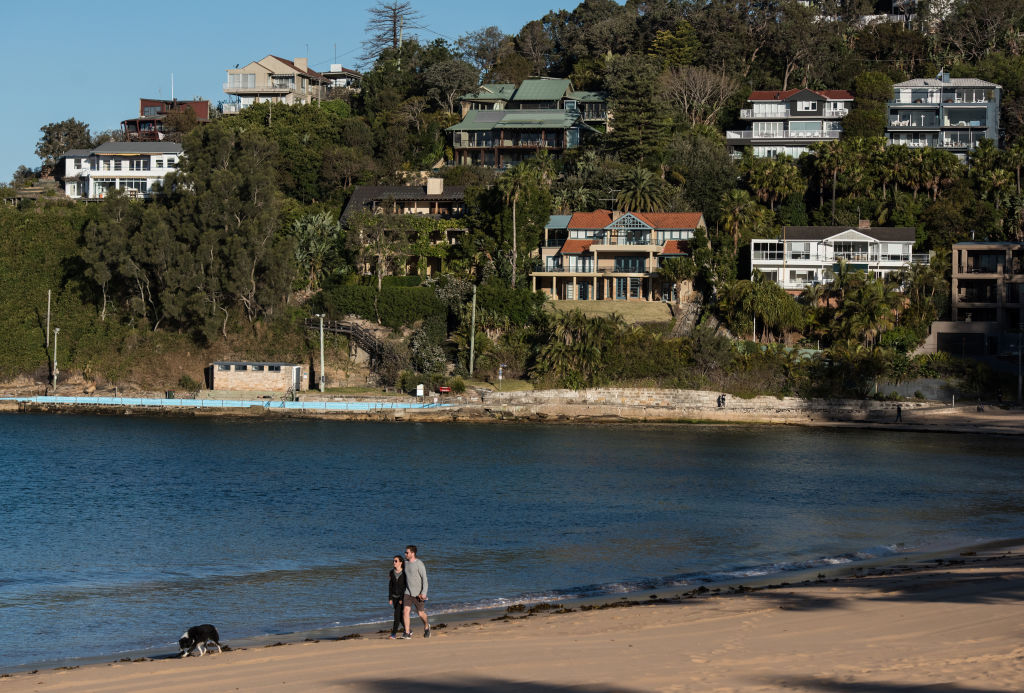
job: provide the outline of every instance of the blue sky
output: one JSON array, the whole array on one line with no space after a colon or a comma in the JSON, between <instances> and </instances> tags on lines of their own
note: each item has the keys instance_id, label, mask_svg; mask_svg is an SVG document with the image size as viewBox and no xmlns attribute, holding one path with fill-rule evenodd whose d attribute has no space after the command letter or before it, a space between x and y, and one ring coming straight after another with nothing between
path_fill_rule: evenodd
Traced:
<instances>
[{"instance_id":1,"label":"blue sky","mask_svg":"<svg viewBox=\"0 0 1024 693\"><path fill-rule=\"evenodd\" d=\"M97 4L52 0L42 2L6 2L0 27L0 56L9 69L0 120L0 182L7 183L18 165L39 166L34 150L43 125L73 117L89 124L92 133L119 128L121 120L137 115L139 97L170 98L173 72L175 97L187 99L198 96L214 103L222 99L227 68L273 54L290 59L308 55L311 69L327 69L337 52L337 62L351 68L357 62L371 0L323 3L252 0L243 3L187 0L165 3ZM493 3L476 0L412 0L430 31L419 32L426 41L439 35L452 39L472 30L494 24L507 33L516 33L525 23L553 9L576 7L577 1L521 0L511 3Z\"/></svg>"}]
</instances>

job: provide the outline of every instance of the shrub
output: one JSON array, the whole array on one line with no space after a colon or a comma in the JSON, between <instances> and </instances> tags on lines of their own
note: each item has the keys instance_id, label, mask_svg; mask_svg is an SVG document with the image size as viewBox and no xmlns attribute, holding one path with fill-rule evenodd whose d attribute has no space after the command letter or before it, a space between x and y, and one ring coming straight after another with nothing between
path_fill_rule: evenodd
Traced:
<instances>
[{"instance_id":1,"label":"shrub","mask_svg":"<svg viewBox=\"0 0 1024 693\"><path fill-rule=\"evenodd\" d=\"M379 320L381 324L396 329L436 315L444 319L445 309L431 288L417 286L413 287L385 286L378 295L375 287L365 286L335 286L321 294L322 308L333 318L339 318L345 315L353 314L369 320Z\"/></svg>"}]
</instances>

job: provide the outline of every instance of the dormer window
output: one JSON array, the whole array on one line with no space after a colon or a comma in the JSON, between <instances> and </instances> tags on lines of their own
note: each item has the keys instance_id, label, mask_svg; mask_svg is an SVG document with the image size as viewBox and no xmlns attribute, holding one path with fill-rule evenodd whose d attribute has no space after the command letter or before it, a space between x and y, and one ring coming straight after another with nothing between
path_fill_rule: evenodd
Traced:
<instances>
[{"instance_id":1,"label":"dormer window","mask_svg":"<svg viewBox=\"0 0 1024 693\"><path fill-rule=\"evenodd\" d=\"M817 112L817 102L813 101L797 101L797 112Z\"/></svg>"}]
</instances>

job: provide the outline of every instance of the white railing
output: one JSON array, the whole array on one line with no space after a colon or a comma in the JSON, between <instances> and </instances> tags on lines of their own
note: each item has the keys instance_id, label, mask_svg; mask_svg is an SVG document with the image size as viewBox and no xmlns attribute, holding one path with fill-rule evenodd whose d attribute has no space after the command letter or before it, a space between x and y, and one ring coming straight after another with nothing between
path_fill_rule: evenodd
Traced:
<instances>
[{"instance_id":1,"label":"white railing","mask_svg":"<svg viewBox=\"0 0 1024 693\"><path fill-rule=\"evenodd\" d=\"M726 131L727 140L782 139L838 139L841 135L841 130L836 130L802 131L784 130L786 131L764 132L756 133L752 130L738 131Z\"/></svg>"},{"instance_id":2,"label":"white railing","mask_svg":"<svg viewBox=\"0 0 1024 693\"><path fill-rule=\"evenodd\" d=\"M801 111L795 111L785 108L769 111L761 111L747 108L749 109L741 109L740 114L741 119L751 120L760 119L773 119L819 115L815 112ZM849 109L845 108L840 108L836 109L826 109L820 113L820 117L829 118L838 118L843 117L848 114Z\"/></svg>"},{"instance_id":3,"label":"white railing","mask_svg":"<svg viewBox=\"0 0 1024 693\"><path fill-rule=\"evenodd\" d=\"M233 85L229 83L223 83L223 91L228 92L254 93L281 92L299 91L294 86L276 85L249 86Z\"/></svg>"}]
</instances>

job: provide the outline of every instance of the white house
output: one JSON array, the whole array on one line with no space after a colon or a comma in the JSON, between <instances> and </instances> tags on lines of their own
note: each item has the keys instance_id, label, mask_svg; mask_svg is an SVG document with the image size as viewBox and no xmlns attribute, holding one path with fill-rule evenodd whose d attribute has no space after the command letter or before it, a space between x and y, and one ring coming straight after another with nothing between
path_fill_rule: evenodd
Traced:
<instances>
[{"instance_id":1,"label":"white house","mask_svg":"<svg viewBox=\"0 0 1024 693\"><path fill-rule=\"evenodd\" d=\"M107 142L91 150L82 149L70 150L60 158L63 170L62 181L65 194L72 199L101 199L114 189L120 189L132 197L151 198L154 183L162 183L164 176L176 169L183 152L181 144L165 142Z\"/></svg>"},{"instance_id":2,"label":"white house","mask_svg":"<svg viewBox=\"0 0 1024 693\"><path fill-rule=\"evenodd\" d=\"M844 258L850 268L864 271L881 279L913 263L928 263L928 255L912 253L916 230L911 227L872 227L865 221L857 227L834 226L806 227L784 227L782 235L775 239L755 239L751 241L751 273L755 269L787 291L797 293L810 285L827 281L826 270L837 270L839 260Z\"/></svg>"}]
</instances>

